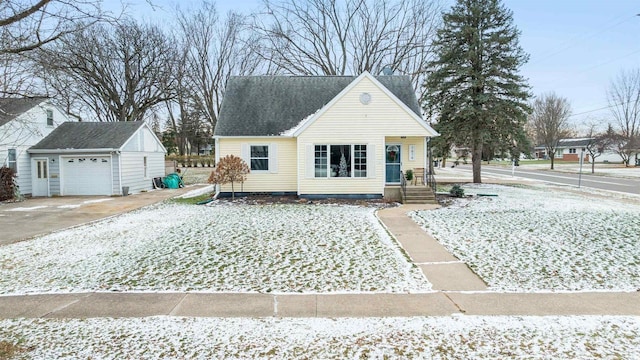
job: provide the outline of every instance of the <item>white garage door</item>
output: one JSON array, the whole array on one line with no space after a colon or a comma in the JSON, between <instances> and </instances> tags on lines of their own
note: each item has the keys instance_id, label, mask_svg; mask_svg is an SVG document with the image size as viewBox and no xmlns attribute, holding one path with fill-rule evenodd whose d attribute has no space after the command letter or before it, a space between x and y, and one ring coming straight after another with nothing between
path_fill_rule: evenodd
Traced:
<instances>
[{"instance_id":1,"label":"white garage door","mask_svg":"<svg viewBox=\"0 0 640 360\"><path fill-rule=\"evenodd\" d=\"M88 156L86 157L68 157L62 158L62 177L63 195L112 195L111 161L111 157Z\"/></svg>"}]
</instances>

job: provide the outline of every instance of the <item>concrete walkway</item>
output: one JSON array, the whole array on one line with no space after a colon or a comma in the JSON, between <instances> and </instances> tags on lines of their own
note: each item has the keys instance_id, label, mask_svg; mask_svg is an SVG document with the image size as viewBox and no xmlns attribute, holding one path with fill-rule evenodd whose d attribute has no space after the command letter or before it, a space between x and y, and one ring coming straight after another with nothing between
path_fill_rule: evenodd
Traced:
<instances>
[{"instance_id":1,"label":"concrete walkway","mask_svg":"<svg viewBox=\"0 0 640 360\"><path fill-rule=\"evenodd\" d=\"M625 315L640 316L640 292L615 293L611 292L541 293L499 293L486 291L486 284L463 263L449 253L434 239L428 235L405 214L410 211L430 208L422 205L416 205L386 209L378 212L378 216L387 228L398 240L408 255L423 271L428 280L433 284L434 292L414 294L271 294L245 293L165 293L159 292L131 293L96 292L73 294L50 294L11 296L0 296L0 319L23 318L68 318L169 316L212 317L371 317L446 316L454 314L481 315Z\"/></svg>"}]
</instances>

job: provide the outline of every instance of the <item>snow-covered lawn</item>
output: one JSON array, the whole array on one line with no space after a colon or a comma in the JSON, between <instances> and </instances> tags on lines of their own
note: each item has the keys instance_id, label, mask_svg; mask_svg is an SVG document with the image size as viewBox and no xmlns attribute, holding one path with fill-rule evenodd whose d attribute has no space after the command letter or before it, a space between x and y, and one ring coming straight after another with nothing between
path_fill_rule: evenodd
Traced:
<instances>
[{"instance_id":1,"label":"snow-covered lawn","mask_svg":"<svg viewBox=\"0 0 640 360\"><path fill-rule=\"evenodd\" d=\"M456 316L433 318L408 318L278 319L270 318L262 319L178 318L158 317L138 319L32 320L21 319L0 321L0 344L14 351L16 359L46 358L137 359L187 358L192 359L234 358L320 359L377 358L470 359L486 358L585 359L589 358L632 359L640 357L640 320L636 317L489 317Z\"/></svg>"},{"instance_id":2,"label":"snow-covered lawn","mask_svg":"<svg viewBox=\"0 0 640 360\"><path fill-rule=\"evenodd\" d=\"M456 200L452 205L433 211L414 212L410 215L425 229L441 242L448 250L465 262L487 282L492 290L513 291L573 290L601 290L634 291L640 288L640 206L635 202L589 196L555 190L551 187L521 188L493 185L465 185L466 193L498 194L498 197L482 197Z\"/></svg>"},{"instance_id":3,"label":"snow-covered lawn","mask_svg":"<svg viewBox=\"0 0 640 360\"><path fill-rule=\"evenodd\" d=\"M104 290L122 291L137 290L228 292L415 292L430 291L431 286L416 266L411 263L375 217L373 208L355 206L294 204L276 205L225 205L203 206L163 203L102 221L55 233L29 241L0 247L0 293L73 292Z\"/></svg>"}]
</instances>

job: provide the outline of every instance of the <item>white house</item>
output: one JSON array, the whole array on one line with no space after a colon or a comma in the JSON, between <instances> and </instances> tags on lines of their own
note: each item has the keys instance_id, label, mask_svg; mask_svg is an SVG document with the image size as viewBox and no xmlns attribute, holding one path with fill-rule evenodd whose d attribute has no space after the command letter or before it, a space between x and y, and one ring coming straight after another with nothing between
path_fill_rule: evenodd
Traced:
<instances>
[{"instance_id":1,"label":"white house","mask_svg":"<svg viewBox=\"0 0 640 360\"><path fill-rule=\"evenodd\" d=\"M69 122L62 124L47 136L28 150L31 155L31 161L33 172L33 196L98 195L123 195L153 189L153 177L165 176L164 159L166 151L161 142L145 122Z\"/></svg>"},{"instance_id":2,"label":"white house","mask_svg":"<svg viewBox=\"0 0 640 360\"><path fill-rule=\"evenodd\" d=\"M0 99L0 166L7 166L15 170L17 175L17 184L21 193L26 196L32 193L32 186L31 175L32 169L27 149L34 145L46 136L60 124L68 120L67 116L63 113L46 98L39 97L35 98L10 98Z\"/></svg>"}]
</instances>

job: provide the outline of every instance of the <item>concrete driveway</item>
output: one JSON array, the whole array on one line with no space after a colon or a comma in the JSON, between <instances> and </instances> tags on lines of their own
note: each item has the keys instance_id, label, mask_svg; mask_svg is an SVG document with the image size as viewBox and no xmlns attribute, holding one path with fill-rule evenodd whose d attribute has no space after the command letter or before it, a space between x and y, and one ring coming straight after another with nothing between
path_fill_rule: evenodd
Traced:
<instances>
[{"instance_id":1,"label":"concrete driveway","mask_svg":"<svg viewBox=\"0 0 640 360\"><path fill-rule=\"evenodd\" d=\"M0 246L17 242L58 230L78 225L123 213L168 199L198 188L197 186L178 189L163 189L132 195L120 197L96 196L80 196L45 198L32 198L21 202L0 204Z\"/></svg>"}]
</instances>

